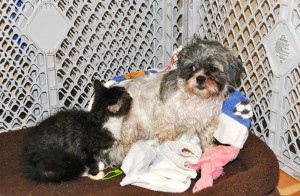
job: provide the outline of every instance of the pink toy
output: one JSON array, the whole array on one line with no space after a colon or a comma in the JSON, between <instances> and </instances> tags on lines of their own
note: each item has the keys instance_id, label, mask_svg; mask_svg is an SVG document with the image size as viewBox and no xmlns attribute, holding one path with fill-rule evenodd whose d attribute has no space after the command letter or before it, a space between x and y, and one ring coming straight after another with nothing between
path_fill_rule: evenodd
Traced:
<instances>
[{"instance_id":1,"label":"pink toy","mask_svg":"<svg viewBox=\"0 0 300 196\"><path fill-rule=\"evenodd\" d=\"M201 178L198 180L193 188L193 193L197 192L205 188L209 187L213 185L213 180L219 177L223 172L223 166L225 165L236 158L240 150L239 148L232 146L224 146L220 145L220 146L215 147L204 153L197 164L191 166L191 168L195 169L196 170L201 170Z\"/></svg>"}]
</instances>

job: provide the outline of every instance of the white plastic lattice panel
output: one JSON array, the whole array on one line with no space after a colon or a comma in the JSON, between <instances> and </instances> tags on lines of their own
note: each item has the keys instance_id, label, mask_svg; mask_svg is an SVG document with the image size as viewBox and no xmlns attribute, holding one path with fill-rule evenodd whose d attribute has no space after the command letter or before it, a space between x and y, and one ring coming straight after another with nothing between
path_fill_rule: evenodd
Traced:
<instances>
[{"instance_id":1,"label":"white plastic lattice panel","mask_svg":"<svg viewBox=\"0 0 300 196\"><path fill-rule=\"evenodd\" d=\"M282 168L300 181L300 55L300 33L299 29L300 21L300 0L296 1L289 1L282 2L280 12L280 17L279 21L275 27L265 40L264 44L265 44L271 67L274 71L274 80L271 110L270 129L274 136L274 142L272 148L278 156Z\"/></svg>"},{"instance_id":2,"label":"white plastic lattice panel","mask_svg":"<svg viewBox=\"0 0 300 196\"><path fill-rule=\"evenodd\" d=\"M93 92L92 81L96 78L106 81L115 76L130 72L152 68L161 68L169 65L171 52L182 43L183 29L183 21L182 21L184 1L176 1L148 0L142 1L120 0L76 0L72 1L60 0L5 0L0 2L0 44L1 63L0 71L1 97L0 112L0 132L32 125L61 108L86 108Z\"/></svg>"},{"instance_id":3,"label":"white plastic lattice panel","mask_svg":"<svg viewBox=\"0 0 300 196\"><path fill-rule=\"evenodd\" d=\"M36 44L32 42L26 34L24 27L28 24L28 20L32 15L34 8L34 4L31 2L15 1L1 1L0 6L0 88L0 132L7 131L13 129L17 129L34 125L39 119L49 115L48 93L47 82L47 77L45 57L44 53L38 48Z\"/></svg>"},{"instance_id":4,"label":"white plastic lattice panel","mask_svg":"<svg viewBox=\"0 0 300 196\"><path fill-rule=\"evenodd\" d=\"M281 3L277 1L261 0L244 1L218 0L205 0L203 1L189 1L188 12L195 22L188 26L188 35L191 36L195 32L204 38L213 39L218 40L233 51L244 64L244 67L240 89L251 101L254 108L254 117L250 130L268 144L276 154L280 162L281 168L294 177L300 180L300 105L299 101L300 95L299 46L300 34L299 28L300 20L300 1L288 1Z\"/></svg>"},{"instance_id":5,"label":"white plastic lattice panel","mask_svg":"<svg viewBox=\"0 0 300 196\"><path fill-rule=\"evenodd\" d=\"M86 107L91 96L92 92L92 87L91 80L95 78L106 80L121 74L152 68L161 68L166 66L169 61L171 52L173 48L178 47L177 41L181 36L181 26L178 25L182 12L180 3L154 0L152 1L131 1L127 0L113 1L73 1L73 3L69 3L61 1L57 1L57 6L66 17L71 25L67 34L63 39L57 51L54 56L57 72L56 76L58 97L58 105L66 107Z\"/></svg>"}]
</instances>

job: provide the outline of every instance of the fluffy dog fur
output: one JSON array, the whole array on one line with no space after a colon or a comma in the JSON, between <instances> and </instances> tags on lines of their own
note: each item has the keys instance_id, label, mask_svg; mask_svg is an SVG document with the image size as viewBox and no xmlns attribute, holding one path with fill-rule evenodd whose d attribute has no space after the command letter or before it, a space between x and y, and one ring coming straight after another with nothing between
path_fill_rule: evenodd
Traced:
<instances>
[{"instance_id":1,"label":"fluffy dog fur","mask_svg":"<svg viewBox=\"0 0 300 196\"><path fill-rule=\"evenodd\" d=\"M234 87L239 81L242 67L240 62L233 55L229 50L225 48L219 43L215 41L202 40L195 37L178 53L177 70L159 73L133 79L128 85L127 90L132 93L133 101L132 107L130 112L123 123L121 141L126 153L134 142L141 139L147 140L156 138L161 142L168 140L175 140L184 134L189 137L191 137L196 134L200 138L202 150L205 151L213 147L213 134L217 127L223 101L227 94L229 88Z\"/></svg>"}]
</instances>

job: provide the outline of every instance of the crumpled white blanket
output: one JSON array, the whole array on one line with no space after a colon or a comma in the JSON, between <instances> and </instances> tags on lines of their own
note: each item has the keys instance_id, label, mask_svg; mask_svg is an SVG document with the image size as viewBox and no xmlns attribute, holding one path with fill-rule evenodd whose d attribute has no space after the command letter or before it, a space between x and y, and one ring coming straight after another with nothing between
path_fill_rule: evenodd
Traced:
<instances>
[{"instance_id":1,"label":"crumpled white blanket","mask_svg":"<svg viewBox=\"0 0 300 196\"><path fill-rule=\"evenodd\" d=\"M123 186L130 184L156 191L169 192L184 192L190 187L191 179L196 178L197 174L195 170L188 167L191 164L197 164L202 153L200 145L187 141L180 140L176 141L168 141L160 145L157 140L149 140L147 141L139 141L134 143L123 162L121 168L126 175L120 184Z\"/></svg>"}]
</instances>

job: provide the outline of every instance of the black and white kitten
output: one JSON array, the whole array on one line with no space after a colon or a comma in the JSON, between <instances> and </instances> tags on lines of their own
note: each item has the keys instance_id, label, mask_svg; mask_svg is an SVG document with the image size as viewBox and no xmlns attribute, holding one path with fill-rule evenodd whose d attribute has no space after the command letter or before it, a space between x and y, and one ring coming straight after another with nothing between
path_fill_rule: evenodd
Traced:
<instances>
[{"instance_id":1,"label":"black and white kitten","mask_svg":"<svg viewBox=\"0 0 300 196\"><path fill-rule=\"evenodd\" d=\"M126 90L122 87L114 87L108 88L104 87L99 80L95 80L94 84L95 94L95 99L90 112L82 110L70 110L60 111L46 119L33 128L25 140L24 153L24 171L25 177L37 182L59 182L72 180L86 173L92 177L100 173L98 165L101 162L110 164L109 156L110 150L116 146L120 138L121 132L122 119L130 110L132 99Z\"/></svg>"}]
</instances>

